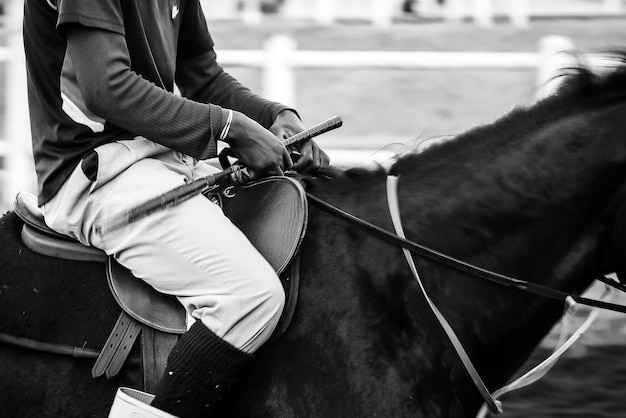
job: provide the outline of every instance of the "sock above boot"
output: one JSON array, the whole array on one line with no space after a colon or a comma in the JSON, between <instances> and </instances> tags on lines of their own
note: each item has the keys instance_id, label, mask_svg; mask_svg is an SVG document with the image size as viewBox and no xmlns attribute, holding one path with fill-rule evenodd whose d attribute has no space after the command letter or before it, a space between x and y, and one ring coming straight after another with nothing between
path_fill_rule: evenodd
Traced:
<instances>
[{"instance_id":1,"label":"sock above boot","mask_svg":"<svg viewBox=\"0 0 626 418\"><path fill-rule=\"evenodd\" d=\"M253 356L238 349L217 336L198 320L180 339L170 353L164 375L158 387L152 406L163 410L180 417L205 417L214 409L245 370Z\"/></svg>"}]
</instances>

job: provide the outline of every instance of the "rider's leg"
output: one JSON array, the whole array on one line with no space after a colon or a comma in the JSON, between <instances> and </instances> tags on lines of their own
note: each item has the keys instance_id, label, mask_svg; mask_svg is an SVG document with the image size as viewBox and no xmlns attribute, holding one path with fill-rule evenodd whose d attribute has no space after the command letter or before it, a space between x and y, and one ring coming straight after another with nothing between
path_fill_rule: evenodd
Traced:
<instances>
[{"instance_id":1,"label":"rider's leg","mask_svg":"<svg viewBox=\"0 0 626 418\"><path fill-rule=\"evenodd\" d=\"M170 152L141 159L107 181L99 181L107 177L106 168L123 158L112 159L108 166L102 167L102 162L107 160L107 150L99 149L100 165L95 183L86 182L79 168L73 175L74 186L60 190L63 203L53 202L46 218L53 224L81 218L78 226L69 226L81 240L115 255L120 262L159 291L177 296L191 317L198 320L171 353L167 372L155 402L173 414L186 413L200 405L214 405L214 401L222 397L223 388L229 385L243 370L253 352L269 338L280 317L284 302L284 295L276 273L246 238L223 214L220 208L202 196L198 196L173 208L162 211L105 236L99 235L96 227L117 216L124 210L193 179L194 163L176 153ZM185 391L170 395L174 387ZM75 196L80 187L89 191Z\"/></svg>"},{"instance_id":2,"label":"rider's leg","mask_svg":"<svg viewBox=\"0 0 626 418\"><path fill-rule=\"evenodd\" d=\"M114 248L120 262L162 292L177 295L192 317L198 320L180 340L171 352L162 382L157 391L153 406L182 417L210 411L221 399L226 391L239 377L250 361L252 353L269 338L279 319L284 303L284 294L275 272L246 239L223 215L219 207L203 197L197 197L173 209L171 213L146 220L137 237L126 231L122 240ZM201 213L202 220L198 221L196 213Z\"/></svg>"},{"instance_id":3,"label":"rider's leg","mask_svg":"<svg viewBox=\"0 0 626 418\"><path fill-rule=\"evenodd\" d=\"M182 336L169 355L166 370L156 392L156 397L152 404L155 407L181 417L209 416L243 373L254 356L236 348L216 335L202 323L198 321Z\"/></svg>"}]
</instances>

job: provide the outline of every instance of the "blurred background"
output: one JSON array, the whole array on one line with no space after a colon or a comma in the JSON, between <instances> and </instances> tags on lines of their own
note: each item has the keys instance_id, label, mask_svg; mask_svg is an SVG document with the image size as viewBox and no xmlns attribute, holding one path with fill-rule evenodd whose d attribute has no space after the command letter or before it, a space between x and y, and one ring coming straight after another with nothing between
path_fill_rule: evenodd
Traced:
<instances>
[{"instance_id":1,"label":"blurred background","mask_svg":"<svg viewBox=\"0 0 626 418\"><path fill-rule=\"evenodd\" d=\"M410 144L419 139L450 136L503 115L514 106L531 103L554 89L550 79L572 60L560 50L580 52L578 57L601 71L607 51L626 48L626 0L201 0L216 46L219 62L233 75L257 93L296 107L308 127L335 115L341 116L345 126L317 139L337 165L347 166L385 159L394 144ZM505 417L626 417L626 400L623 395L626 385L625 322L623 316L602 311L599 318L542 382L503 397ZM23 0L0 0L0 116L0 211L9 210L17 190L36 192L31 152L21 31ZM528 365L547 355L554 343L556 330L539 347ZM600 287L593 287L588 294L596 296Z\"/></svg>"}]
</instances>

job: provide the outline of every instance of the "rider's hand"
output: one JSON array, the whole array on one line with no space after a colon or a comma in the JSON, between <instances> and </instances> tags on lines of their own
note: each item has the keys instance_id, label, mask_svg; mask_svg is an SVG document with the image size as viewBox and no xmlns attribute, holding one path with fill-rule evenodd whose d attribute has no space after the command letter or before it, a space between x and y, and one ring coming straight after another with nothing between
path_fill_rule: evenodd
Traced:
<instances>
[{"instance_id":1,"label":"rider's hand","mask_svg":"<svg viewBox=\"0 0 626 418\"><path fill-rule=\"evenodd\" d=\"M329 158L325 152L321 150L314 141L309 140L294 147L299 157L293 165L292 169L299 172L314 172L329 165ZM297 115L293 111L287 110L280 112L270 129L280 140L286 139L306 129Z\"/></svg>"},{"instance_id":2,"label":"rider's hand","mask_svg":"<svg viewBox=\"0 0 626 418\"><path fill-rule=\"evenodd\" d=\"M239 112L233 110L233 117L231 126L225 141L247 169L252 178L259 178L263 176L278 175L283 175L283 171L292 168L292 161L286 149L272 132L264 128L258 123Z\"/></svg>"}]
</instances>

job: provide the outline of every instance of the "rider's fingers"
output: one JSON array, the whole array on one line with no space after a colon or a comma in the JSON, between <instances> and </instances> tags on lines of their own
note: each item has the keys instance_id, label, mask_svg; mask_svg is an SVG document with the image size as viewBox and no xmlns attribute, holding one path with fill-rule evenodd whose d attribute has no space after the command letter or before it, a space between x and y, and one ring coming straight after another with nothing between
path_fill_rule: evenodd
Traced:
<instances>
[{"instance_id":1,"label":"rider's fingers","mask_svg":"<svg viewBox=\"0 0 626 418\"><path fill-rule=\"evenodd\" d=\"M299 153L297 160L294 159L293 170L300 172L305 171L314 161L315 156L312 141L306 141L299 146L298 155Z\"/></svg>"},{"instance_id":2,"label":"rider's fingers","mask_svg":"<svg viewBox=\"0 0 626 418\"><path fill-rule=\"evenodd\" d=\"M330 157L322 150L318 148L319 152L319 164L318 169L322 168L327 167L330 165Z\"/></svg>"},{"instance_id":3,"label":"rider's fingers","mask_svg":"<svg viewBox=\"0 0 626 418\"><path fill-rule=\"evenodd\" d=\"M321 168L329 166L330 160L328 155L322 150L317 145L315 142L311 141L308 148L303 150L303 155L294 165L293 169L302 172L310 172L312 173L317 171Z\"/></svg>"},{"instance_id":4,"label":"rider's fingers","mask_svg":"<svg viewBox=\"0 0 626 418\"><path fill-rule=\"evenodd\" d=\"M315 160L315 156L310 153L303 153L305 154L300 154L299 158L294 163L292 169L299 172L304 171L305 171L313 164Z\"/></svg>"},{"instance_id":5,"label":"rider's fingers","mask_svg":"<svg viewBox=\"0 0 626 418\"><path fill-rule=\"evenodd\" d=\"M292 168L293 164L291 157L289 153L285 147L282 147L282 160L283 164L282 167L286 172L286 170L290 170Z\"/></svg>"}]
</instances>

